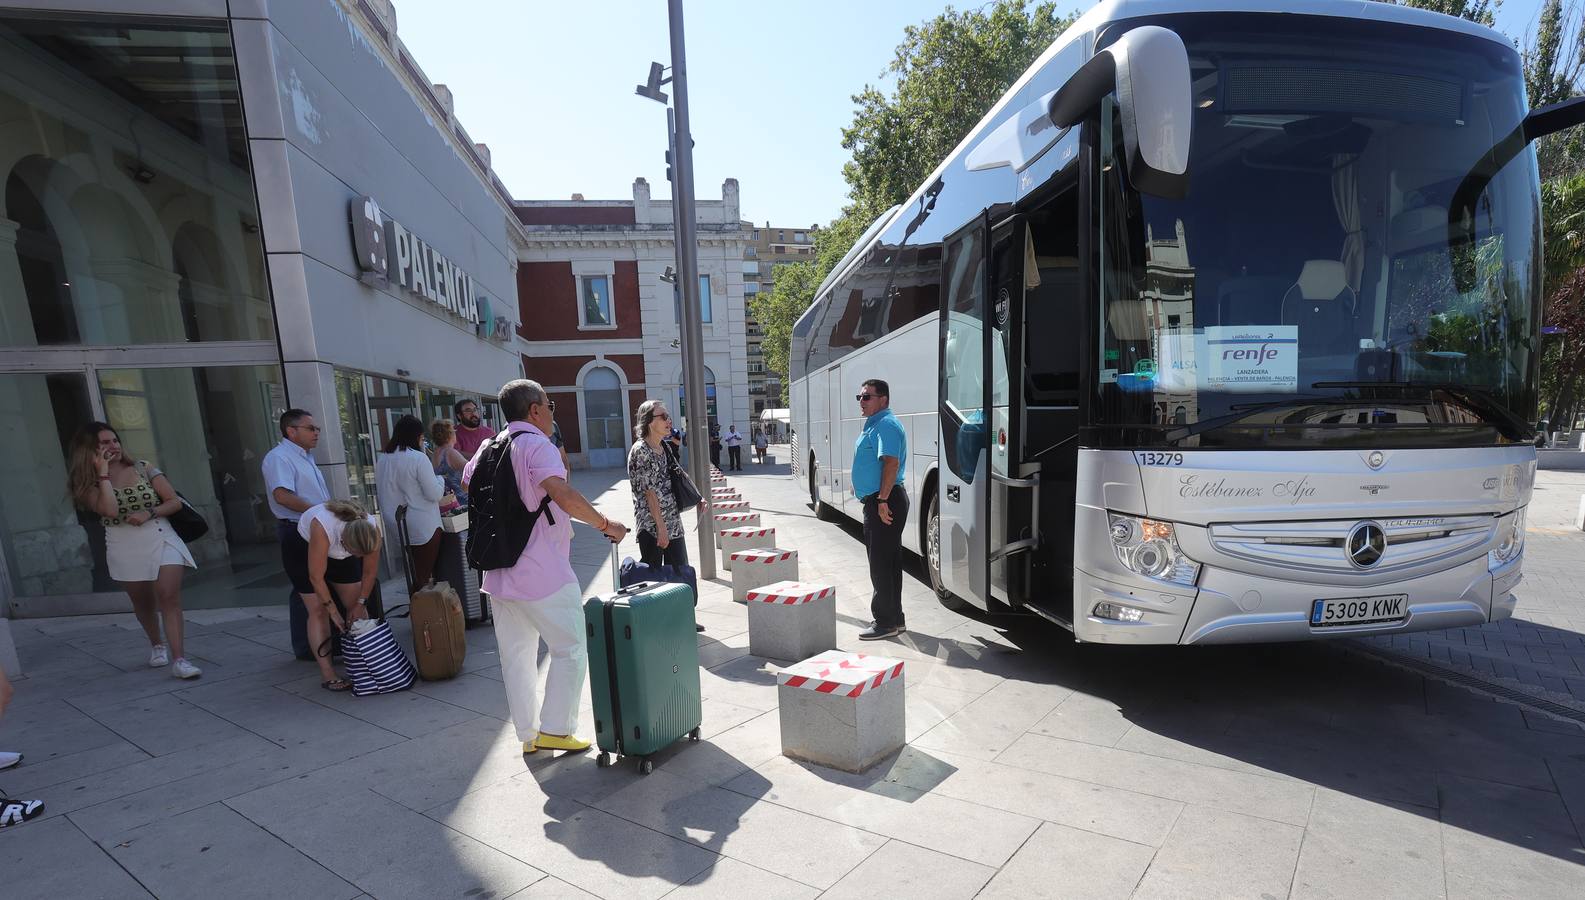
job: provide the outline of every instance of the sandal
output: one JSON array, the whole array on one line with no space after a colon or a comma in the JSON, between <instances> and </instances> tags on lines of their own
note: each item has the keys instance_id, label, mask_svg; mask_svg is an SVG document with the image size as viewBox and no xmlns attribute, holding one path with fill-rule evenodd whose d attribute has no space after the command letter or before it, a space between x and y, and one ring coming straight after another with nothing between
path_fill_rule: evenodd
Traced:
<instances>
[{"instance_id":1,"label":"sandal","mask_svg":"<svg viewBox=\"0 0 1585 900\"><path fill-rule=\"evenodd\" d=\"M323 689L334 692L344 692L350 690L352 686L351 682L345 679L338 678L323 682L321 685Z\"/></svg>"}]
</instances>

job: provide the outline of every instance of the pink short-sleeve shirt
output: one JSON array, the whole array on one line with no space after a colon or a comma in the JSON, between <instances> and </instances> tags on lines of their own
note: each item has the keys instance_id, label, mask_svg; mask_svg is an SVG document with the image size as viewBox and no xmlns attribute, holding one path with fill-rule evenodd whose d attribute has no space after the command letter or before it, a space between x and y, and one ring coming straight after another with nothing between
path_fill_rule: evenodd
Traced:
<instances>
[{"instance_id":1,"label":"pink short-sleeve shirt","mask_svg":"<svg viewBox=\"0 0 1585 900\"><path fill-rule=\"evenodd\" d=\"M542 517L537 522L525 550L514 567L485 571L483 587L493 600L539 600L557 592L569 584L579 584L570 561L572 526L570 516L553 501L548 507L555 524ZM520 496L527 509L536 510L546 495L541 482L550 477L567 478L559 452L542 431L527 422L513 421L505 428L508 434L527 433L527 438L513 438L511 457ZM463 475L464 481L469 481L489 442L485 442L466 465Z\"/></svg>"}]
</instances>

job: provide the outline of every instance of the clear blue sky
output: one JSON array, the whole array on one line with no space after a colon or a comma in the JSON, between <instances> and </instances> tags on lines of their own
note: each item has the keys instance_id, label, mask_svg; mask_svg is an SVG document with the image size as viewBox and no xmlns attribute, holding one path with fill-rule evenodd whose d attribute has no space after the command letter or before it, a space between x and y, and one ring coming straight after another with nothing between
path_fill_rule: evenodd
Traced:
<instances>
[{"instance_id":1,"label":"clear blue sky","mask_svg":"<svg viewBox=\"0 0 1585 900\"><path fill-rule=\"evenodd\" d=\"M664 177L665 109L632 93L653 60L669 64L666 0L396 0L400 34L429 77L452 88L459 119L475 139L491 145L494 168L518 199L561 199L578 192L591 199L627 199L634 177L645 176L657 198L671 194ZM815 0L779 3L688 0L685 4L698 197L717 198L724 178L740 180L743 218L792 227L826 223L836 215L847 195L840 168L849 155L840 145L840 129L852 121L852 95L879 78L906 26L931 18L947 5L936 0ZM1498 16L1498 28L1519 39L1532 26L1542 0L1505 0ZM1074 9L1089 8L1087 0L1074 0Z\"/></svg>"}]
</instances>

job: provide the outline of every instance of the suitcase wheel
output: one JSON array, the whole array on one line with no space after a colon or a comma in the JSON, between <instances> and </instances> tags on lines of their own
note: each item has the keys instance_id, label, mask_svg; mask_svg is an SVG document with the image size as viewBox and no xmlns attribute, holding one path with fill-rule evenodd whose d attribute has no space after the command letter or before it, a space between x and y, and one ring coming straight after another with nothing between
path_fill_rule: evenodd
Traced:
<instances>
[{"instance_id":1,"label":"suitcase wheel","mask_svg":"<svg viewBox=\"0 0 1585 900\"><path fill-rule=\"evenodd\" d=\"M610 767L612 764L612 756L607 752L601 751L596 759L597 767L601 768Z\"/></svg>"},{"instance_id":2,"label":"suitcase wheel","mask_svg":"<svg viewBox=\"0 0 1585 900\"><path fill-rule=\"evenodd\" d=\"M690 742L698 742L701 738L701 731L699 726L695 726L689 733L688 738Z\"/></svg>"},{"instance_id":3,"label":"suitcase wheel","mask_svg":"<svg viewBox=\"0 0 1585 900\"><path fill-rule=\"evenodd\" d=\"M639 762L639 770L642 774L647 775L652 773L654 769L654 764L652 760L646 757Z\"/></svg>"}]
</instances>

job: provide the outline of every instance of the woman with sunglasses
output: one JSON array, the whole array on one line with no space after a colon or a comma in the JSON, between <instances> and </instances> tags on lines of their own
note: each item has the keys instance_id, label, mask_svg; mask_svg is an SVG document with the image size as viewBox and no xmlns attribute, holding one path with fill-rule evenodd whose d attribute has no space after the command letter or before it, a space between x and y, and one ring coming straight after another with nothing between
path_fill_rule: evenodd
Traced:
<instances>
[{"instance_id":1,"label":"woman with sunglasses","mask_svg":"<svg viewBox=\"0 0 1585 900\"><path fill-rule=\"evenodd\" d=\"M634 501L637 534L642 562L651 566L685 566L689 563L681 517L671 483L671 449L663 444L673 428L671 416L660 400L646 400L638 408L635 432L637 439L629 452L628 469Z\"/></svg>"}]
</instances>

